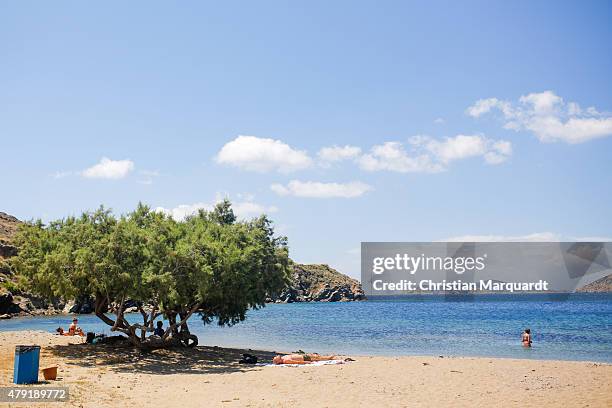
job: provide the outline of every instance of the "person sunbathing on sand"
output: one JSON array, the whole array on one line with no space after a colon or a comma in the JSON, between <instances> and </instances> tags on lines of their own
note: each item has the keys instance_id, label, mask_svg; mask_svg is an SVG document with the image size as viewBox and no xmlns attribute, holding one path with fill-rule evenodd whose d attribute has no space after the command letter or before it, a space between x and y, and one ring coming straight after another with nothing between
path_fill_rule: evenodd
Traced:
<instances>
[{"instance_id":1,"label":"person sunbathing on sand","mask_svg":"<svg viewBox=\"0 0 612 408\"><path fill-rule=\"evenodd\" d=\"M73 335L85 336L85 333L79 328L72 332L70 331L66 332L63 328L59 327L56 330L56 331L59 335L68 336L75 336Z\"/></svg>"},{"instance_id":2,"label":"person sunbathing on sand","mask_svg":"<svg viewBox=\"0 0 612 408\"><path fill-rule=\"evenodd\" d=\"M67 332L64 331L63 328L59 327L56 330L59 335L70 336L78 335L81 336L85 336L85 335L83 331L79 326L78 328L78 319L74 318L71 323Z\"/></svg>"},{"instance_id":3,"label":"person sunbathing on sand","mask_svg":"<svg viewBox=\"0 0 612 408\"><path fill-rule=\"evenodd\" d=\"M319 361L336 360L336 356L331 355L329 356L322 356L313 352L308 354L296 354L282 355L278 355L273 358L273 363L278 365L283 364L307 364L311 363L315 361Z\"/></svg>"}]
</instances>

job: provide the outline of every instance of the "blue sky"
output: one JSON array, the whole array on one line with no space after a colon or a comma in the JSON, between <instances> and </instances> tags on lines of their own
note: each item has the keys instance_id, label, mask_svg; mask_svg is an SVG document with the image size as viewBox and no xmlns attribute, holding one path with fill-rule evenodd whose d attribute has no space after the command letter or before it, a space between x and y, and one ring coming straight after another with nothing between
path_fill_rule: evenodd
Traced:
<instances>
[{"instance_id":1,"label":"blue sky","mask_svg":"<svg viewBox=\"0 0 612 408\"><path fill-rule=\"evenodd\" d=\"M610 211L612 176L612 5L608 2L344 2L213 2L121 2L87 5L77 2L3 2L0 6L0 170L3 175L0 210L22 218L58 218L105 204L121 214L142 201L177 216L228 195L244 217L267 211L289 239L292 257L300 262L327 263L356 278L359 274L359 242L364 241L426 241L469 236L485 239L573 239L612 236Z\"/></svg>"}]
</instances>

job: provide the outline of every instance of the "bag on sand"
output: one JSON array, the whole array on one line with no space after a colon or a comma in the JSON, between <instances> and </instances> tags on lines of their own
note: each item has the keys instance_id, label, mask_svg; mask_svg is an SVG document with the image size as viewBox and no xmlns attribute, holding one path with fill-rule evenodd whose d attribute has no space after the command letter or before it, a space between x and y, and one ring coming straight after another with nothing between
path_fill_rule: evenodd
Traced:
<instances>
[{"instance_id":1,"label":"bag on sand","mask_svg":"<svg viewBox=\"0 0 612 408\"><path fill-rule=\"evenodd\" d=\"M240 364L255 364L258 362L258 358L256 356L249 354L243 354L243 358L240 360L239 361Z\"/></svg>"}]
</instances>

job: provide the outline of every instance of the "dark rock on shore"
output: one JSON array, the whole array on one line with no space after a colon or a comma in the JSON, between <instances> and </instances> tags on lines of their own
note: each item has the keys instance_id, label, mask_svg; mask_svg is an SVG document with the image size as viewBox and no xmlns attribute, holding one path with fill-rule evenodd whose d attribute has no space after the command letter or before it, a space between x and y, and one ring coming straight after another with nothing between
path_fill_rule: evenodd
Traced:
<instances>
[{"instance_id":1,"label":"dark rock on shore","mask_svg":"<svg viewBox=\"0 0 612 408\"><path fill-rule=\"evenodd\" d=\"M62 312L67 314L71 313L82 314L88 314L93 313L95 309L94 300L93 298L81 298L83 299L72 300L67 302L62 309Z\"/></svg>"},{"instance_id":2,"label":"dark rock on shore","mask_svg":"<svg viewBox=\"0 0 612 408\"><path fill-rule=\"evenodd\" d=\"M9 314L18 313L20 310L17 304L14 303L14 299L12 293L8 292L0 294L0 314L4 315Z\"/></svg>"},{"instance_id":3,"label":"dark rock on shore","mask_svg":"<svg viewBox=\"0 0 612 408\"><path fill-rule=\"evenodd\" d=\"M311 264L313 265L292 264L292 280L288 287L277 297L269 299L270 302L281 302L285 303L317 301L324 302L353 301L364 300L365 296L360 284L358 281L347 276L326 265Z\"/></svg>"},{"instance_id":4,"label":"dark rock on shore","mask_svg":"<svg viewBox=\"0 0 612 408\"><path fill-rule=\"evenodd\" d=\"M0 242L0 258L8 258L17 255L17 248L11 245L4 243Z\"/></svg>"},{"instance_id":5,"label":"dark rock on shore","mask_svg":"<svg viewBox=\"0 0 612 408\"><path fill-rule=\"evenodd\" d=\"M11 292L5 291L0 294L0 315L18 315L22 316L35 315L50 315L60 313L64 304L58 301L52 302L45 301L44 299L28 294L13 295Z\"/></svg>"}]
</instances>

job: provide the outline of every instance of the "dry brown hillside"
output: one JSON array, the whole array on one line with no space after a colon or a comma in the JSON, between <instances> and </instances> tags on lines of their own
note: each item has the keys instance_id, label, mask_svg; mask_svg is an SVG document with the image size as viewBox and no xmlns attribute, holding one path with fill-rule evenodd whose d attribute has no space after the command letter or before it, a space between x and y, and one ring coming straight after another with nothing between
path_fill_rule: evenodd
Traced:
<instances>
[{"instance_id":1,"label":"dry brown hillside","mask_svg":"<svg viewBox=\"0 0 612 408\"><path fill-rule=\"evenodd\" d=\"M16 218L3 212L0 212L0 242L10 243L12 238L16 232L21 222Z\"/></svg>"},{"instance_id":2,"label":"dry brown hillside","mask_svg":"<svg viewBox=\"0 0 612 408\"><path fill-rule=\"evenodd\" d=\"M21 223L18 219L13 216L7 214L3 212L0 212L0 260L7 258L16 254L16 249L11 245L12 239L15 234Z\"/></svg>"},{"instance_id":3,"label":"dry brown hillside","mask_svg":"<svg viewBox=\"0 0 612 408\"><path fill-rule=\"evenodd\" d=\"M291 284L276 298L270 300L278 302L285 302L289 303L296 302L321 301L326 302L364 300L365 296L360 284L357 280L351 278L324 264L313 264L307 265L293 263L292 268Z\"/></svg>"},{"instance_id":4,"label":"dry brown hillside","mask_svg":"<svg viewBox=\"0 0 612 408\"><path fill-rule=\"evenodd\" d=\"M578 292L589 293L608 292L612 292L612 274L584 286L576 291Z\"/></svg>"}]
</instances>

